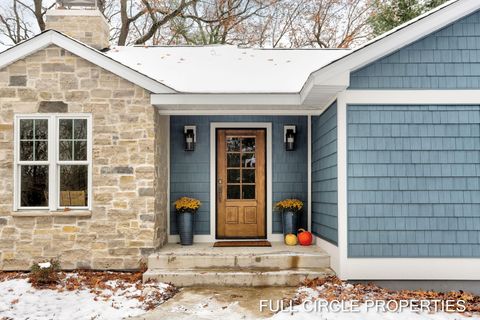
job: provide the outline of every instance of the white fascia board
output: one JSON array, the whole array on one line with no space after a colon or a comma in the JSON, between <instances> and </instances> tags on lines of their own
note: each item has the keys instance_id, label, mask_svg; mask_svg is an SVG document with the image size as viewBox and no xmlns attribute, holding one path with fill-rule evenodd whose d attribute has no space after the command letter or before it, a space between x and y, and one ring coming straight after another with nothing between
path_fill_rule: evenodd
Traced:
<instances>
[{"instance_id":1,"label":"white fascia board","mask_svg":"<svg viewBox=\"0 0 480 320\"><path fill-rule=\"evenodd\" d=\"M12 48L8 49L0 54L0 69L25 57L47 47L48 46L54 44L80 57L137 85L151 92L158 93L172 93L176 91L108 57L102 53L59 32L51 30L43 33L35 37L18 44Z\"/></svg>"},{"instance_id":2,"label":"white fascia board","mask_svg":"<svg viewBox=\"0 0 480 320\"><path fill-rule=\"evenodd\" d=\"M302 91L307 90L309 81L315 84L328 84L330 79L337 73L350 72L357 70L414 42L468 15L480 9L480 1L462 0L446 5L442 8L429 13L414 20L406 26L401 26L394 30L373 40L351 53L312 73L309 77Z\"/></svg>"},{"instance_id":3,"label":"white fascia board","mask_svg":"<svg viewBox=\"0 0 480 320\"><path fill-rule=\"evenodd\" d=\"M232 94L216 93L180 93L176 94L151 94L151 104L159 106L164 105L175 105L216 106L222 105L223 106L253 105L262 106L301 106L301 98L299 94L295 93L259 93Z\"/></svg>"}]
</instances>

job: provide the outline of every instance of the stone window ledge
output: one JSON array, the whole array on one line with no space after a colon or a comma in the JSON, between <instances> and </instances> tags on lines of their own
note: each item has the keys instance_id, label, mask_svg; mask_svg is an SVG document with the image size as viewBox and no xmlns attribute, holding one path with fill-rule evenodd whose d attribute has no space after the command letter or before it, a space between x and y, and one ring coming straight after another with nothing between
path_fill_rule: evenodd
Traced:
<instances>
[{"instance_id":1,"label":"stone window ledge","mask_svg":"<svg viewBox=\"0 0 480 320\"><path fill-rule=\"evenodd\" d=\"M81 210L59 211L43 211L37 210L39 211L25 210L26 211L18 210L20 211L12 212L11 216L16 217L91 217L92 213L90 210Z\"/></svg>"}]
</instances>

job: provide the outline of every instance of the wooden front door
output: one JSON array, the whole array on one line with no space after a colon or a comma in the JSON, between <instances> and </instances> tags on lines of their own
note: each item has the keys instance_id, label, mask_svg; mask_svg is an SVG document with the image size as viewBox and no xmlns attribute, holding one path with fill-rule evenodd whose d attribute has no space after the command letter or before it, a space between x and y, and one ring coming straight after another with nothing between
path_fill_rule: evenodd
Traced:
<instances>
[{"instance_id":1,"label":"wooden front door","mask_svg":"<svg viewBox=\"0 0 480 320\"><path fill-rule=\"evenodd\" d=\"M266 188L265 129L217 129L217 185L216 189L217 227L217 238L248 238L257 239L266 238Z\"/></svg>"}]
</instances>

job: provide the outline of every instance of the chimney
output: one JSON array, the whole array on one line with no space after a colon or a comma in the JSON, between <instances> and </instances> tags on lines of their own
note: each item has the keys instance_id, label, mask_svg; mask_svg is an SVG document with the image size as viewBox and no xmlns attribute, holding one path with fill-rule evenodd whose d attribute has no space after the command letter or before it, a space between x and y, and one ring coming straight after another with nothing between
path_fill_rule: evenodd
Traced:
<instances>
[{"instance_id":1,"label":"chimney","mask_svg":"<svg viewBox=\"0 0 480 320\"><path fill-rule=\"evenodd\" d=\"M100 50L109 47L109 25L106 19L99 9L101 0L57 0L56 8L46 12L46 29L53 29L59 31L96 49Z\"/></svg>"}]
</instances>

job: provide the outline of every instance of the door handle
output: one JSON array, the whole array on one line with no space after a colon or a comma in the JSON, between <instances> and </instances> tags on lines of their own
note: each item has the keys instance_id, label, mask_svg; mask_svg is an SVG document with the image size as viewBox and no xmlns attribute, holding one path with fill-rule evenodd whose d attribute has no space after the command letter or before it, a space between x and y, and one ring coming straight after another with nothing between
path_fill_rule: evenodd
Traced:
<instances>
[{"instance_id":1,"label":"door handle","mask_svg":"<svg viewBox=\"0 0 480 320\"><path fill-rule=\"evenodd\" d=\"M222 194L223 190L222 179L218 179L217 183L217 187L218 201L221 202L222 200Z\"/></svg>"}]
</instances>

